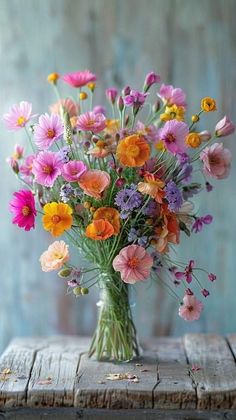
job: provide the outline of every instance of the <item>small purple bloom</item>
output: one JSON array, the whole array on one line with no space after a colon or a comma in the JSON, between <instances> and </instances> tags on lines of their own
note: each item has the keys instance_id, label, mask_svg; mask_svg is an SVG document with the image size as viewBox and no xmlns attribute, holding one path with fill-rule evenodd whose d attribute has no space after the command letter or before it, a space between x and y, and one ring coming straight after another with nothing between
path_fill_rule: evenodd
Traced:
<instances>
[{"instance_id":1,"label":"small purple bloom","mask_svg":"<svg viewBox=\"0 0 236 420\"><path fill-rule=\"evenodd\" d=\"M115 204L121 209L122 213L126 215L129 212L137 208L139 208L142 203L143 199L142 195L138 192L137 193L136 186L133 184L125 188L118 192L115 198Z\"/></svg>"},{"instance_id":2,"label":"small purple bloom","mask_svg":"<svg viewBox=\"0 0 236 420\"><path fill-rule=\"evenodd\" d=\"M181 172L180 172L178 177L178 181L184 181L182 182L187 183L191 182L192 177L192 173L193 169L192 165L188 164L186 164L182 166L182 168Z\"/></svg>"},{"instance_id":3,"label":"small purple bloom","mask_svg":"<svg viewBox=\"0 0 236 420\"><path fill-rule=\"evenodd\" d=\"M206 190L207 192L211 192L212 191L214 187L207 181L205 184Z\"/></svg>"},{"instance_id":4,"label":"small purple bloom","mask_svg":"<svg viewBox=\"0 0 236 420\"><path fill-rule=\"evenodd\" d=\"M63 185L62 184L60 191L60 196L61 200L65 203L67 203L74 194L74 190L72 186L68 183Z\"/></svg>"},{"instance_id":5,"label":"small purple bloom","mask_svg":"<svg viewBox=\"0 0 236 420\"><path fill-rule=\"evenodd\" d=\"M159 211L159 207L158 203L154 200L150 200L147 205L146 205L142 211L143 214L147 216L152 217L157 216L157 215Z\"/></svg>"},{"instance_id":6,"label":"small purple bloom","mask_svg":"<svg viewBox=\"0 0 236 420\"><path fill-rule=\"evenodd\" d=\"M194 260L190 260L188 266L186 266L184 272L175 272L175 278L179 280L184 279L188 282L186 283L191 283L192 281L192 274L195 263Z\"/></svg>"},{"instance_id":7,"label":"small purple bloom","mask_svg":"<svg viewBox=\"0 0 236 420\"><path fill-rule=\"evenodd\" d=\"M208 279L212 282L214 282L216 279L217 278L215 274L211 273L208 274Z\"/></svg>"},{"instance_id":8,"label":"small purple bloom","mask_svg":"<svg viewBox=\"0 0 236 420\"><path fill-rule=\"evenodd\" d=\"M210 294L208 290L204 288L204 289L201 290L202 295L206 298L206 296L207 298Z\"/></svg>"},{"instance_id":9,"label":"small purple bloom","mask_svg":"<svg viewBox=\"0 0 236 420\"><path fill-rule=\"evenodd\" d=\"M166 186L165 189L166 195L165 197L169 203L168 206L171 211L175 212L179 210L183 202L182 196L180 191L174 181L169 181Z\"/></svg>"},{"instance_id":10,"label":"small purple bloom","mask_svg":"<svg viewBox=\"0 0 236 420\"><path fill-rule=\"evenodd\" d=\"M211 224L212 220L213 220L213 216L209 215L207 215L202 217L196 218L196 219L192 226L192 231L196 233L200 232L205 224Z\"/></svg>"},{"instance_id":11,"label":"small purple bloom","mask_svg":"<svg viewBox=\"0 0 236 420\"><path fill-rule=\"evenodd\" d=\"M145 93L134 90L131 90L129 94L124 97L124 104L127 106L134 106L139 107L143 105L148 95L148 93Z\"/></svg>"},{"instance_id":12,"label":"small purple bloom","mask_svg":"<svg viewBox=\"0 0 236 420\"><path fill-rule=\"evenodd\" d=\"M147 245L148 241L148 237L147 236L143 236L139 238L138 241L138 245L144 247Z\"/></svg>"},{"instance_id":13,"label":"small purple bloom","mask_svg":"<svg viewBox=\"0 0 236 420\"><path fill-rule=\"evenodd\" d=\"M128 241L131 242L132 242L138 239L138 232L135 228L131 228L129 233L128 236Z\"/></svg>"},{"instance_id":14,"label":"small purple bloom","mask_svg":"<svg viewBox=\"0 0 236 420\"><path fill-rule=\"evenodd\" d=\"M181 166L186 164L191 162L189 161L191 160L189 155L187 153L183 152L184 153L178 153L176 156L178 161Z\"/></svg>"},{"instance_id":15,"label":"small purple bloom","mask_svg":"<svg viewBox=\"0 0 236 420\"><path fill-rule=\"evenodd\" d=\"M70 158L69 155L70 151L69 147L65 146L66 147L61 148L58 153L59 158L60 158L62 163L64 164L69 162Z\"/></svg>"}]
</instances>

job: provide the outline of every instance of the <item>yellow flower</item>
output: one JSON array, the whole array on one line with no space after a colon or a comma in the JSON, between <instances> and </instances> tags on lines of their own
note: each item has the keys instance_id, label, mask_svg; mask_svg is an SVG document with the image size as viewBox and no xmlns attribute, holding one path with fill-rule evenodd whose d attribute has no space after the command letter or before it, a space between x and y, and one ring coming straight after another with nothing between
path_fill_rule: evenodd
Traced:
<instances>
[{"instance_id":1,"label":"yellow flower","mask_svg":"<svg viewBox=\"0 0 236 420\"><path fill-rule=\"evenodd\" d=\"M43 225L45 230L49 231L54 236L59 236L65 232L63 231L70 229L73 221L72 214L72 208L68 204L62 203L52 202L46 204L43 209L44 215L42 219Z\"/></svg>"},{"instance_id":2,"label":"yellow flower","mask_svg":"<svg viewBox=\"0 0 236 420\"><path fill-rule=\"evenodd\" d=\"M56 84L59 77L60 77L58 73L54 72L52 73L50 73L47 78L48 82L54 84Z\"/></svg>"},{"instance_id":3,"label":"yellow flower","mask_svg":"<svg viewBox=\"0 0 236 420\"><path fill-rule=\"evenodd\" d=\"M199 134L195 132L193 132L188 134L185 140L185 142L189 147L194 148L198 148L201 144L201 138Z\"/></svg>"},{"instance_id":4,"label":"yellow flower","mask_svg":"<svg viewBox=\"0 0 236 420\"><path fill-rule=\"evenodd\" d=\"M121 164L128 167L138 167L143 166L150 156L151 151L150 147L145 138L136 134L133 134L121 140L118 145L117 150L117 157Z\"/></svg>"},{"instance_id":5,"label":"yellow flower","mask_svg":"<svg viewBox=\"0 0 236 420\"><path fill-rule=\"evenodd\" d=\"M160 115L160 119L163 121L167 121L175 119L175 120L179 121L183 121L185 116L185 108L182 106L173 105L171 106L166 106L165 111L164 113Z\"/></svg>"},{"instance_id":6,"label":"yellow flower","mask_svg":"<svg viewBox=\"0 0 236 420\"><path fill-rule=\"evenodd\" d=\"M204 97L201 101L201 109L206 112L211 112L216 110L217 109L216 106L216 102L213 98L209 97Z\"/></svg>"},{"instance_id":7,"label":"yellow flower","mask_svg":"<svg viewBox=\"0 0 236 420\"><path fill-rule=\"evenodd\" d=\"M92 91L90 92L94 92L95 88L96 88L96 84L93 82L89 82L87 85L87 87Z\"/></svg>"},{"instance_id":8,"label":"yellow flower","mask_svg":"<svg viewBox=\"0 0 236 420\"><path fill-rule=\"evenodd\" d=\"M80 92L79 96L80 100L86 100L88 98L88 94L85 92Z\"/></svg>"}]
</instances>

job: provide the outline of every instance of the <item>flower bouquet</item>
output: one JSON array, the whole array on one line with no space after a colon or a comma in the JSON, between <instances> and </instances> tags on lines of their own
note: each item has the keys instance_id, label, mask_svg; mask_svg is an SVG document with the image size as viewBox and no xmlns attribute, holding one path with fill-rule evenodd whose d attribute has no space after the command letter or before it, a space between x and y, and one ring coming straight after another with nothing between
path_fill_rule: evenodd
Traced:
<instances>
[{"instance_id":1,"label":"flower bouquet","mask_svg":"<svg viewBox=\"0 0 236 420\"><path fill-rule=\"evenodd\" d=\"M195 261L181 262L172 257L172 248L180 242L180 233L190 236L192 232L196 233L212 222L212 215L198 215L190 198L204 190L210 192L213 188L208 179L225 179L230 171L231 153L221 142L212 142L233 133L235 128L232 122L226 117L217 123L213 133L197 130L197 124L204 115L216 110L216 101L209 97L203 98L196 114L192 115L190 123L185 122L186 100L184 91L169 85L161 84L155 96L154 105L150 103L150 88L156 88L160 81L160 76L151 71L146 77L141 91L134 90L127 86L119 93L116 88L108 88L105 93L110 107L110 113L102 106L93 106L96 76L88 70L61 76L54 72L47 77L57 96L57 102L50 107L50 113L38 116L32 114L32 106L27 101L13 106L3 117L8 130L24 130L32 152L28 153L19 145L15 145L15 151L8 161L19 180L24 184L24 188L14 193L10 205L14 223L28 231L35 227L35 219L37 215L41 218L43 227L56 239L64 234L89 263L85 266L73 265L70 259L69 248L64 240L55 240L39 258L44 272L56 270L67 286L67 292L79 297L87 295L91 287L98 286L102 296L100 303L98 324L88 353L99 359L127 361L138 355L140 351L133 320L128 290L133 284L151 279L162 283L179 303L179 316L186 320L198 320L203 306L196 293L206 298L210 292L202 284L201 275L209 282L216 280L216 276L196 266ZM73 89L74 97L61 98L58 83L66 82ZM196 171L201 178L199 183L193 176Z\"/></svg>"}]
</instances>

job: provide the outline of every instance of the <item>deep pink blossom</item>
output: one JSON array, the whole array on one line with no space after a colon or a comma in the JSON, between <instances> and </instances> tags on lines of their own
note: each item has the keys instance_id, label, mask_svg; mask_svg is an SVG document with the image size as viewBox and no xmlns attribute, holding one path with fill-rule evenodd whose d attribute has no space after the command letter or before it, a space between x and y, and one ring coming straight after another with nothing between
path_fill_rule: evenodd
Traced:
<instances>
[{"instance_id":1,"label":"deep pink blossom","mask_svg":"<svg viewBox=\"0 0 236 420\"><path fill-rule=\"evenodd\" d=\"M46 187L52 187L54 183L57 178L61 173L61 169L62 163L59 155L56 153L48 151L41 151L34 160L33 163L32 173L34 174L36 182Z\"/></svg>"},{"instance_id":2,"label":"deep pink blossom","mask_svg":"<svg viewBox=\"0 0 236 420\"><path fill-rule=\"evenodd\" d=\"M204 297L208 297L210 294L210 292L206 289L205 288L201 290L201 292Z\"/></svg>"},{"instance_id":3,"label":"deep pink blossom","mask_svg":"<svg viewBox=\"0 0 236 420\"><path fill-rule=\"evenodd\" d=\"M63 136L64 128L59 115L55 114L51 114L50 117L47 113L40 116L39 121L34 127L34 139L36 144L39 149L44 150L49 148L55 141L59 139Z\"/></svg>"},{"instance_id":4,"label":"deep pink blossom","mask_svg":"<svg viewBox=\"0 0 236 420\"><path fill-rule=\"evenodd\" d=\"M97 114L92 111L91 112L87 112L79 116L76 125L79 130L86 131L91 131L94 133L98 133L104 130L106 126L106 119L104 115L105 114Z\"/></svg>"},{"instance_id":5,"label":"deep pink blossom","mask_svg":"<svg viewBox=\"0 0 236 420\"><path fill-rule=\"evenodd\" d=\"M191 283L192 281L192 274L195 263L194 260L190 260L188 266L186 266L184 271L182 272L175 272L175 277L179 280L184 279L188 282L186 283Z\"/></svg>"},{"instance_id":6,"label":"deep pink blossom","mask_svg":"<svg viewBox=\"0 0 236 420\"><path fill-rule=\"evenodd\" d=\"M224 148L222 143L215 143L210 146L205 148L200 154L200 159L203 163L203 171L205 175L218 179L223 179L228 177L230 171L232 156L231 151L226 148Z\"/></svg>"},{"instance_id":7,"label":"deep pink blossom","mask_svg":"<svg viewBox=\"0 0 236 420\"><path fill-rule=\"evenodd\" d=\"M190 295L186 294L185 295L183 299L183 304L180 306L179 311L179 316L183 318L183 319L187 321L198 320L203 309L203 304L199 300L198 301L194 295Z\"/></svg>"},{"instance_id":8,"label":"deep pink blossom","mask_svg":"<svg viewBox=\"0 0 236 420\"><path fill-rule=\"evenodd\" d=\"M115 103L117 95L118 95L118 89L114 87L112 87L107 89L106 88L105 94L106 92L106 96L109 102L111 102L113 104Z\"/></svg>"},{"instance_id":9,"label":"deep pink blossom","mask_svg":"<svg viewBox=\"0 0 236 420\"><path fill-rule=\"evenodd\" d=\"M155 84L159 83L161 79L159 75L152 71L147 74L144 83L144 89L145 93L153 84Z\"/></svg>"},{"instance_id":10,"label":"deep pink blossom","mask_svg":"<svg viewBox=\"0 0 236 420\"><path fill-rule=\"evenodd\" d=\"M134 90L131 90L129 94L123 98L124 104L127 106L134 106L139 107L143 105L148 95L148 93L145 93Z\"/></svg>"},{"instance_id":11,"label":"deep pink blossom","mask_svg":"<svg viewBox=\"0 0 236 420\"><path fill-rule=\"evenodd\" d=\"M174 154L181 153L185 152L186 148L185 139L189 132L189 130L187 124L183 122L175 120L170 120L165 123L164 127L159 130L159 138L164 144L166 148L170 153Z\"/></svg>"},{"instance_id":12,"label":"deep pink blossom","mask_svg":"<svg viewBox=\"0 0 236 420\"><path fill-rule=\"evenodd\" d=\"M153 259L147 252L143 247L133 244L135 245L130 245L122 249L118 255L117 255L113 261L113 267L115 271L119 271L122 279L125 283L129 283L131 284L135 283L139 281L145 280L149 277L151 268L153 263Z\"/></svg>"},{"instance_id":13,"label":"deep pink blossom","mask_svg":"<svg viewBox=\"0 0 236 420\"><path fill-rule=\"evenodd\" d=\"M186 107L186 95L183 90L179 88L175 88L171 85L168 85L162 84L158 95L168 106L174 105Z\"/></svg>"},{"instance_id":14,"label":"deep pink blossom","mask_svg":"<svg viewBox=\"0 0 236 420\"><path fill-rule=\"evenodd\" d=\"M23 228L27 231L35 227L35 217L37 213L35 207L35 202L34 197L31 191L27 190L21 190L14 193L11 201L10 202L10 211L15 215L11 223L16 224L20 227Z\"/></svg>"},{"instance_id":15,"label":"deep pink blossom","mask_svg":"<svg viewBox=\"0 0 236 420\"><path fill-rule=\"evenodd\" d=\"M32 104L29 103L25 101L23 101L18 104L14 104L9 110L9 112L3 115L3 120L5 123L7 128L12 131L16 131L26 126L26 125L35 115L32 114Z\"/></svg>"},{"instance_id":16,"label":"deep pink blossom","mask_svg":"<svg viewBox=\"0 0 236 420\"><path fill-rule=\"evenodd\" d=\"M62 80L71 86L77 88L84 86L91 82L95 82L96 80L96 75L92 73L88 70L83 70L85 71L80 71L68 73L62 76L61 77Z\"/></svg>"},{"instance_id":17,"label":"deep pink blossom","mask_svg":"<svg viewBox=\"0 0 236 420\"><path fill-rule=\"evenodd\" d=\"M235 132L235 126L231 120L226 116L224 118L219 121L216 125L215 129L215 133L217 137L222 137L227 136Z\"/></svg>"},{"instance_id":18,"label":"deep pink blossom","mask_svg":"<svg viewBox=\"0 0 236 420\"><path fill-rule=\"evenodd\" d=\"M74 182L78 181L83 174L88 170L87 166L81 161L69 161L69 162L63 165L61 169L61 173L63 178L67 181L70 182Z\"/></svg>"},{"instance_id":19,"label":"deep pink blossom","mask_svg":"<svg viewBox=\"0 0 236 420\"><path fill-rule=\"evenodd\" d=\"M217 278L215 274L211 273L208 274L208 279L212 282L214 282L216 279Z\"/></svg>"},{"instance_id":20,"label":"deep pink blossom","mask_svg":"<svg viewBox=\"0 0 236 420\"><path fill-rule=\"evenodd\" d=\"M196 218L196 219L192 226L192 231L196 233L202 231L204 225L212 223L213 217L212 215L207 215L202 217Z\"/></svg>"}]
</instances>

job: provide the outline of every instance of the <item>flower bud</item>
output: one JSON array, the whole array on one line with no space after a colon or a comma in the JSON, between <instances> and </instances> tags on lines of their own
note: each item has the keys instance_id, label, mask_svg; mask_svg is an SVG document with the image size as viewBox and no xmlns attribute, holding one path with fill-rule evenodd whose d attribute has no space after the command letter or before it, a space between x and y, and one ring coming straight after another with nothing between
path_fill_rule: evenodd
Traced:
<instances>
[{"instance_id":1,"label":"flower bud","mask_svg":"<svg viewBox=\"0 0 236 420\"><path fill-rule=\"evenodd\" d=\"M82 294L82 291L80 286L76 287L73 289L73 292L76 297Z\"/></svg>"},{"instance_id":2,"label":"flower bud","mask_svg":"<svg viewBox=\"0 0 236 420\"><path fill-rule=\"evenodd\" d=\"M117 89L113 87L106 89L105 93L107 98L110 103L111 101L111 104L114 104L116 100L116 98L118 94L118 89Z\"/></svg>"},{"instance_id":3,"label":"flower bud","mask_svg":"<svg viewBox=\"0 0 236 420\"><path fill-rule=\"evenodd\" d=\"M161 79L159 75L153 72L149 72L146 76L144 84L144 92L145 92L154 84L159 83Z\"/></svg>"},{"instance_id":4,"label":"flower bud","mask_svg":"<svg viewBox=\"0 0 236 420\"><path fill-rule=\"evenodd\" d=\"M129 95L131 91L131 88L128 86L127 86L123 88L122 93L123 96Z\"/></svg>"},{"instance_id":5,"label":"flower bud","mask_svg":"<svg viewBox=\"0 0 236 420\"><path fill-rule=\"evenodd\" d=\"M204 297L208 297L210 293L209 292L207 289L202 289L201 292Z\"/></svg>"},{"instance_id":6,"label":"flower bud","mask_svg":"<svg viewBox=\"0 0 236 420\"><path fill-rule=\"evenodd\" d=\"M84 287L82 288L81 289L81 294L83 295L87 295L89 293L89 289Z\"/></svg>"},{"instance_id":7,"label":"flower bud","mask_svg":"<svg viewBox=\"0 0 236 420\"><path fill-rule=\"evenodd\" d=\"M87 201L86 200L83 204L83 207L87 209L90 209L91 205L91 203Z\"/></svg>"},{"instance_id":8,"label":"flower bud","mask_svg":"<svg viewBox=\"0 0 236 420\"><path fill-rule=\"evenodd\" d=\"M97 210L96 207L91 206L89 210L91 212L89 213L93 213Z\"/></svg>"},{"instance_id":9,"label":"flower bud","mask_svg":"<svg viewBox=\"0 0 236 420\"><path fill-rule=\"evenodd\" d=\"M125 179L124 178L120 178L116 180L115 185L119 188L121 188L125 183Z\"/></svg>"},{"instance_id":10,"label":"flower bud","mask_svg":"<svg viewBox=\"0 0 236 420\"><path fill-rule=\"evenodd\" d=\"M119 95L117 102L117 106L120 112L122 112L124 108L124 102L122 97L120 96Z\"/></svg>"},{"instance_id":11,"label":"flower bud","mask_svg":"<svg viewBox=\"0 0 236 420\"><path fill-rule=\"evenodd\" d=\"M212 136L210 132L206 130L205 130L201 132L200 131L199 135L201 139L201 141L206 142L210 140Z\"/></svg>"},{"instance_id":12,"label":"flower bud","mask_svg":"<svg viewBox=\"0 0 236 420\"><path fill-rule=\"evenodd\" d=\"M121 175L122 171L123 173L123 168L122 167L118 167L116 170L117 174L120 175Z\"/></svg>"},{"instance_id":13,"label":"flower bud","mask_svg":"<svg viewBox=\"0 0 236 420\"><path fill-rule=\"evenodd\" d=\"M47 78L47 80L48 82L53 84L56 85L57 83L58 78L60 77L58 73L54 72L52 73L50 73Z\"/></svg>"},{"instance_id":14,"label":"flower bud","mask_svg":"<svg viewBox=\"0 0 236 420\"><path fill-rule=\"evenodd\" d=\"M96 88L96 84L93 82L89 82L87 85L87 87L91 90L89 91L94 92L95 88Z\"/></svg>"},{"instance_id":15,"label":"flower bud","mask_svg":"<svg viewBox=\"0 0 236 420\"><path fill-rule=\"evenodd\" d=\"M192 296L193 294L192 290L189 288L188 287L185 291L185 294L188 295Z\"/></svg>"},{"instance_id":16,"label":"flower bud","mask_svg":"<svg viewBox=\"0 0 236 420\"><path fill-rule=\"evenodd\" d=\"M216 136L219 137L227 136L235 132L235 126L231 120L226 116L216 124L215 131Z\"/></svg>"},{"instance_id":17,"label":"flower bud","mask_svg":"<svg viewBox=\"0 0 236 420\"><path fill-rule=\"evenodd\" d=\"M85 92L80 92L79 95L79 99L82 100L86 100L88 98L88 94Z\"/></svg>"},{"instance_id":18,"label":"flower bud","mask_svg":"<svg viewBox=\"0 0 236 420\"><path fill-rule=\"evenodd\" d=\"M161 104L159 100L157 100L154 104L152 108L154 114L155 113L156 113L160 110Z\"/></svg>"},{"instance_id":19,"label":"flower bud","mask_svg":"<svg viewBox=\"0 0 236 420\"><path fill-rule=\"evenodd\" d=\"M63 268L65 269L61 269L58 273L58 276L62 278L66 278L70 276L72 272L72 269L70 268Z\"/></svg>"},{"instance_id":20,"label":"flower bud","mask_svg":"<svg viewBox=\"0 0 236 420\"><path fill-rule=\"evenodd\" d=\"M129 122L130 118L130 116L128 115L126 115L125 120L125 126L127 126Z\"/></svg>"},{"instance_id":21,"label":"flower bud","mask_svg":"<svg viewBox=\"0 0 236 420\"><path fill-rule=\"evenodd\" d=\"M12 158L8 158L7 161L7 163L9 163L11 167L11 168L15 174L18 174L19 172L19 165L16 159L15 159L11 157Z\"/></svg>"}]
</instances>

